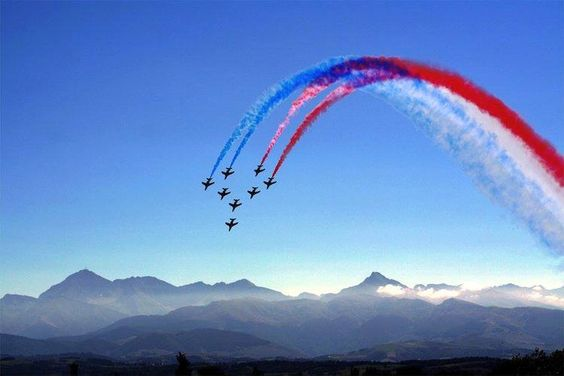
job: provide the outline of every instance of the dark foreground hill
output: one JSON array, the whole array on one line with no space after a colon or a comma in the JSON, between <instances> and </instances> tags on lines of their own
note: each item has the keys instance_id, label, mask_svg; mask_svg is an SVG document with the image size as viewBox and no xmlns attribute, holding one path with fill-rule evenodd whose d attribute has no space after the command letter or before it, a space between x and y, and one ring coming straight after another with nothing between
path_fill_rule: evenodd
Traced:
<instances>
[{"instance_id":1,"label":"dark foreground hill","mask_svg":"<svg viewBox=\"0 0 564 376\"><path fill-rule=\"evenodd\" d=\"M260 359L281 357L288 358L297 358L303 355L299 352L247 334L214 329L195 329L190 331L182 331L175 333L161 333L157 332L135 335L116 341L111 341L101 338L87 338L76 341L70 341L63 339L51 339L39 340L4 334L0 334L0 346L3 356L10 355L15 356L52 355L68 353L90 353L115 358L137 358L170 356L180 351L196 356L233 359L240 358Z\"/></svg>"}]
</instances>

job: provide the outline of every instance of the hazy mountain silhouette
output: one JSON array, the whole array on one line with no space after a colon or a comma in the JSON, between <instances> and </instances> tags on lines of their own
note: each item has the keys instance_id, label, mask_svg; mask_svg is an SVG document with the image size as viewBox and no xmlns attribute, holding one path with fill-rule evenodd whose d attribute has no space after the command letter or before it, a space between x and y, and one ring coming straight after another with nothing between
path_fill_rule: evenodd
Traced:
<instances>
[{"instance_id":1,"label":"hazy mountain silhouette","mask_svg":"<svg viewBox=\"0 0 564 376\"><path fill-rule=\"evenodd\" d=\"M554 307L564 309L564 297L561 289L548 290L541 286L524 287L513 284L506 284L504 285L491 287L483 289L477 292L463 292L459 298L482 305L493 306L507 307L530 306L534 306L550 308Z\"/></svg>"},{"instance_id":2,"label":"hazy mountain silhouette","mask_svg":"<svg viewBox=\"0 0 564 376\"><path fill-rule=\"evenodd\" d=\"M58 298L63 297L80 301L87 302L91 299L100 299L109 296L111 290L112 282L86 269L84 269L69 276L59 283L51 287L39 296L39 298Z\"/></svg>"},{"instance_id":3,"label":"hazy mountain silhouette","mask_svg":"<svg viewBox=\"0 0 564 376\"><path fill-rule=\"evenodd\" d=\"M306 292L302 292L295 298L298 299L304 299L317 300L321 298L320 296L312 293Z\"/></svg>"},{"instance_id":4,"label":"hazy mountain silhouette","mask_svg":"<svg viewBox=\"0 0 564 376\"><path fill-rule=\"evenodd\" d=\"M6 296L0 300L1 314L1 332L18 334L35 338L45 338L55 336L80 334L100 328L126 316L119 312L100 306L85 303L63 297L59 297L35 299L32 304L14 304L12 299L6 299Z\"/></svg>"},{"instance_id":5,"label":"hazy mountain silhouette","mask_svg":"<svg viewBox=\"0 0 564 376\"><path fill-rule=\"evenodd\" d=\"M53 286L40 295L39 299L61 297L106 307L127 315L165 313L180 307L190 305L201 305L220 300L245 297L254 297L269 300L276 300L288 298L280 292L257 286L245 279L229 283L222 282L211 285L200 282L177 287L154 277L132 277L110 281L88 270L82 270L71 275L59 284Z\"/></svg>"},{"instance_id":6,"label":"hazy mountain silhouette","mask_svg":"<svg viewBox=\"0 0 564 376\"><path fill-rule=\"evenodd\" d=\"M428 284L426 285L422 284L418 284L414 286L414 290L425 290L429 289L440 290L457 290L461 289L461 285L451 285L443 283L439 283L437 284Z\"/></svg>"},{"instance_id":7,"label":"hazy mountain silhouette","mask_svg":"<svg viewBox=\"0 0 564 376\"><path fill-rule=\"evenodd\" d=\"M390 279L381 274L382 273L374 272L362 282L358 285L342 289L338 295L355 294L359 294L378 295L378 287L383 287L389 285L394 286L398 286L404 288L408 287L395 280Z\"/></svg>"},{"instance_id":8,"label":"hazy mountain silhouette","mask_svg":"<svg viewBox=\"0 0 564 376\"><path fill-rule=\"evenodd\" d=\"M318 305L310 305L309 301L335 302L335 307L346 298L354 299L356 305L372 306L376 300L381 302L394 297L402 301L408 301L410 306L422 306L421 300L437 304L453 297L487 306L515 307L519 306L564 307L564 289L547 290L541 286L525 287L509 284L476 291L465 290L462 286L455 286L442 283L422 285L417 285L412 289L398 281L375 272L358 285L342 289L339 293L319 296L305 293L293 298L271 289L257 286L245 279L229 283L221 282L214 284L198 282L177 287L154 277L133 277L111 281L85 269L71 275L61 282L49 288L37 298L10 294L5 295L0 301L1 316L0 327L1 332L39 338L83 334L106 326L121 318L142 315L162 315L183 307L192 306L203 306L213 302L248 298L272 301L306 300L301 303L287 303L294 307L302 307L306 313L295 312L290 315L308 317L307 309L320 309ZM357 324L356 320L365 320L363 308L357 313L348 312L334 329L338 332ZM251 305L245 307L244 315L265 316L265 312L255 310ZM312 326L331 327L331 322L323 323L316 318ZM273 321L286 319L283 312ZM317 348L317 344L311 344L311 348ZM329 321L337 319L330 315ZM239 311L235 308L232 315ZM317 350L325 351L322 346Z\"/></svg>"},{"instance_id":9,"label":"hazy mountain silhouette","mask_svg":"<svg viewBox=\"0 0 564 376\"><path fill-rule=\"evenodd\" d=\"M205 306L184 307L164 315L149 315L124 318L102 329L81 336L53 338L40 341L5 335L1 336L3 352L9 354L84 352L116 357L140 357L155 356L183 351L194 355L211 354L228 357L253 357L257 358L277 356L291 357L318 356L330 354L345 354L335 357L345 359L382 360L423 359L457 356L505 356L539 347L552 349L564 346L562 331L564 311L530 307L508 308L486 307L451 298L438 305L414 299L402 299L363 295L338 297L328 301L302 299L270 302L256 299L241 299L215 302Z\"/></svg>"},{"instance_id":10,"label":"hazy mountain silhouette","mask_svg":"<svg viewBox=\"0 0 564 376\"><path fill-rule=\"evenodd\" d=\"M268 300L278 300L288 298L282 293L255 285L247 280L241 280L231 283L219 283L210 285L200 282L178 287L153 277L134 277L111 281L85 269L69 276L61 282L49 288L36 299L28 296L7 294L0 301L1 316L0 327L1 332L40 338L55 336L82 334L105 326L123 317L142 314L163 314L180 307L191 305L201 305L220 300L250 297Z\"/></svg>"},{"instance_id":11,"label":"hazy mountain silhouette","mask_svg":"<svg viewBox=\"0 0 564 376\"><path fill-rule=\"evenodd\" d=\"M214 328L242 332L296 349L310 356L334 353L344 353L381 344L410 341L437 342L465 347L492 348L493 344L503 349L531 349L537 346L552 348L564 346L561 324L564 320L564 311L538 308L507 308L485 307L454 299L435 305L420 300L374 297L365 296L360 299L356 297L340 297L329 301L297 300L270 302L246 299L216 302L205 306L181 308L163 316L140 316L123 319L84 338L118 341L144 333L165 332L169 333L198 328Z\"/></svg>"},{"instance_id":12,"label":"hazy mountain silhouette","mask_svg":"<svg viewBox=\"0 0 564 376\"><path fill-rule=\"evenodd\" d=\"M337 294L328 294L322 295L322 299L332 299L339 296L350 295L392 296L404 298L422 299L434 303L439 303L450 298L455 298L483 305L509 308L531 306L564 309L564 287L550 290L540 286L524 287L513 284L489 287L479 290L467 290L461 285L451 285L443 283L425 284L418 284L410 288L400 282L386 277L379 273L374 272L360 284L342 290Z\"/></svg>"}]
</instances>

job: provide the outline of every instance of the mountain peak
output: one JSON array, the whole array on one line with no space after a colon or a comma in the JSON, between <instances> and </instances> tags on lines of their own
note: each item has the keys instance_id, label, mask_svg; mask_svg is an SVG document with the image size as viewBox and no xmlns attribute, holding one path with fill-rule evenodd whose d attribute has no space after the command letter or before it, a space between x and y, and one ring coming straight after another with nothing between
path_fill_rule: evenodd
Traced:
<instances>
[{"instance_id":1,"label":"mountain peak","mask_svg":"<svg viewBox=\"0 0 564 376\"><path fill-rule=\"evenodd\" d=\"M149 276L136 276L123 279L117 279L113 281L113 284L122 288L133 290L147 291L151 291L154 293L173 293L176 287L170 284L155 277Z\"/></svg>"},{"instance_id":2,"label":"mountain peak","mask_svg":"<svg viewBox=\"0 0 564 376\"><path fill-rule=\"evenodd\" d=\"M368 277L369 279L382 278L387 278L384 275L378 272L372 272L370 276Z\"/></svg>"},{"instance_id":3,"label":"mountain peak","mask_svg":"<svg viewBox=\"0 0 564 376\"><path fill-rule=\"evenodd\" d=\"M85 280L89 279L94 280L102 280L110 282L106 279L93 272L88 269L85 268L68 276L65 280L74 279L81 279Z\"/></svg>"},{"instance_id":4,"label":"mountain peak","mask_svg":"<svg viewBox=\"0 0 564 376\"><path fill-rule=\"evenodd\" d=\"M204 281L198 281L196 282L195 282L181 286L179 287L184 289L193 288L204 288L212 286L208 284L203 282Z\"/></svg>"},{"instance_id":5,"label":"mountain peak","mask_svg":"<svg viewBox=\"0 0 564 376\"><path fill-rule=\"evenodd\" d=\"M304 299L315 300L319 300L320 298L321 297L317 295L312 293L306 292L302 292L295 298L298 299Z\"/></svg>"},{"instance_id":6,"label":"mountain peak","mask_svg":"<svg viewBox=\"0 0 564 376\"><path fill-rule=\"evenodd\" d=\"M239 280L238 280L229 284L230 286L239 287L256 287L256 285L250 281L246 279L241 279Z\"/></svg>"},{"instance_id":7,"label":"mountain peak","mask_svg":"<svg viewBox=\"0 0 564 376\"><path fill-rule=\"evenodd\" d=\"M372 272L370 276L365 279L361 284L362 285L379 286L392 285L396 285L404 287L406 287L406 286L396 280L390 279L386 277L382 274L378 272Z\"/></svg>"},{"instance_id":8,"label":"mountain peak","mask_svg":"<svg viewBox=\"0 0 564 376\"><path fill-rule=\"evenodd\" d=\"M404 288L408 287L399 282L395 280L387 278L382 274L378 272L372 272L363 282L355 286L350 287L342 289L339 294L366 294L373 295L377 294L378 288L388 285L398 286Z\"/></svg>"},{"instance_id":9,"label":"mountain peak","mask_svg":"<svg viewBox=\"0 0 564 376\"><path fill-rule=\"evenodd\" d=\"M46 291L40 295L40 298L64 297L71 298L76 298L80 296L92 294L93 291L96 295L102 294L107 289L108 289L112 282L87 269L84 269L70 275L61 282L51 287Z\"/></svg>"}]
</instances>

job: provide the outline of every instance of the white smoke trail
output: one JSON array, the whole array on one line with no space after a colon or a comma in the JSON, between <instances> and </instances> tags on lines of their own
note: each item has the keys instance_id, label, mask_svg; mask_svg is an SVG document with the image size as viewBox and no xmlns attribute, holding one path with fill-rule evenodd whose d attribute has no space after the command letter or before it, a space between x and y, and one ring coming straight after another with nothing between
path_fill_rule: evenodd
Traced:
<instances>
[{"instance_id":1,"label":"white smoke trail","mask_svg":"<svg viewBox=\"0 0 564 376\"><path fill-rule=\"evenodd\" d=\"M564 196L561 189L530 154L529 150L505 130L497 120L487 114L482 112L474 105L444 88L438 88L423 81L411 79L397 79L383 82L368 86L363 90L385 99L401 112L413 120L443 148L456 157L481 190L494 201L508 208L519 218L524 221L532 232L557 255L564 256Z\"/></svg>"}]
</instances>

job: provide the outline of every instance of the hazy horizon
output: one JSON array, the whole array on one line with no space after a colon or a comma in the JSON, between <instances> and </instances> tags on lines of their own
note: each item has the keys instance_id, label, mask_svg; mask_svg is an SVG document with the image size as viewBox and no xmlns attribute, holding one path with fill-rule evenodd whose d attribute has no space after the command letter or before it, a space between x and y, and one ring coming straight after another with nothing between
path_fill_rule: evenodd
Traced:
<instances>
[{"instance_id":1,"label":"hazy horizon","mask_svg":"<svg viewBox=\"0 0 564 376\"><path fill-rule=\"evenodd\" d=\"M44 286L36 294L26 294L14 292L6 292L10 294L25 295L34 297L38 297L39 295L50 287L61 282L70 275L86 270L96 274L108 280L112 281L138 277L154 277L162 281L170 283L176 287L198 282L202 282L211 285L218 283L232 283L241 280L247 280L260 287L264 287L278 291L289 296L297 296L302 293L313 293L317 295L336 293L345 288L359 284L370 276L371 272L352 281L340 286L336 286L331 290L318 290L320 291L306 290L287 291L275 287L263 284L246 277L237 278L232 280L219 280L213 281L197 280L175 283L155 275L134 275L115 277L111 278L95 270L86 268L76 271L48 285ZM486 284L456 283L451 283L447 281L416 281L412 283L406 283L404 279L395 275L390 275L376 271L372 271L381 274L388 278L396 280L402 283L410 288L414 288L418 284L426 285L444 283L450 285L456 286L460 285L462 289L470 291L509 284L515 284L514 282L508 281L497 284ZM545 285L538 283L527 285L519 285L522 287L527 287L531 288L539 285L549 290L564 287L564 285Z\"/></svg>"}]
</instances>

